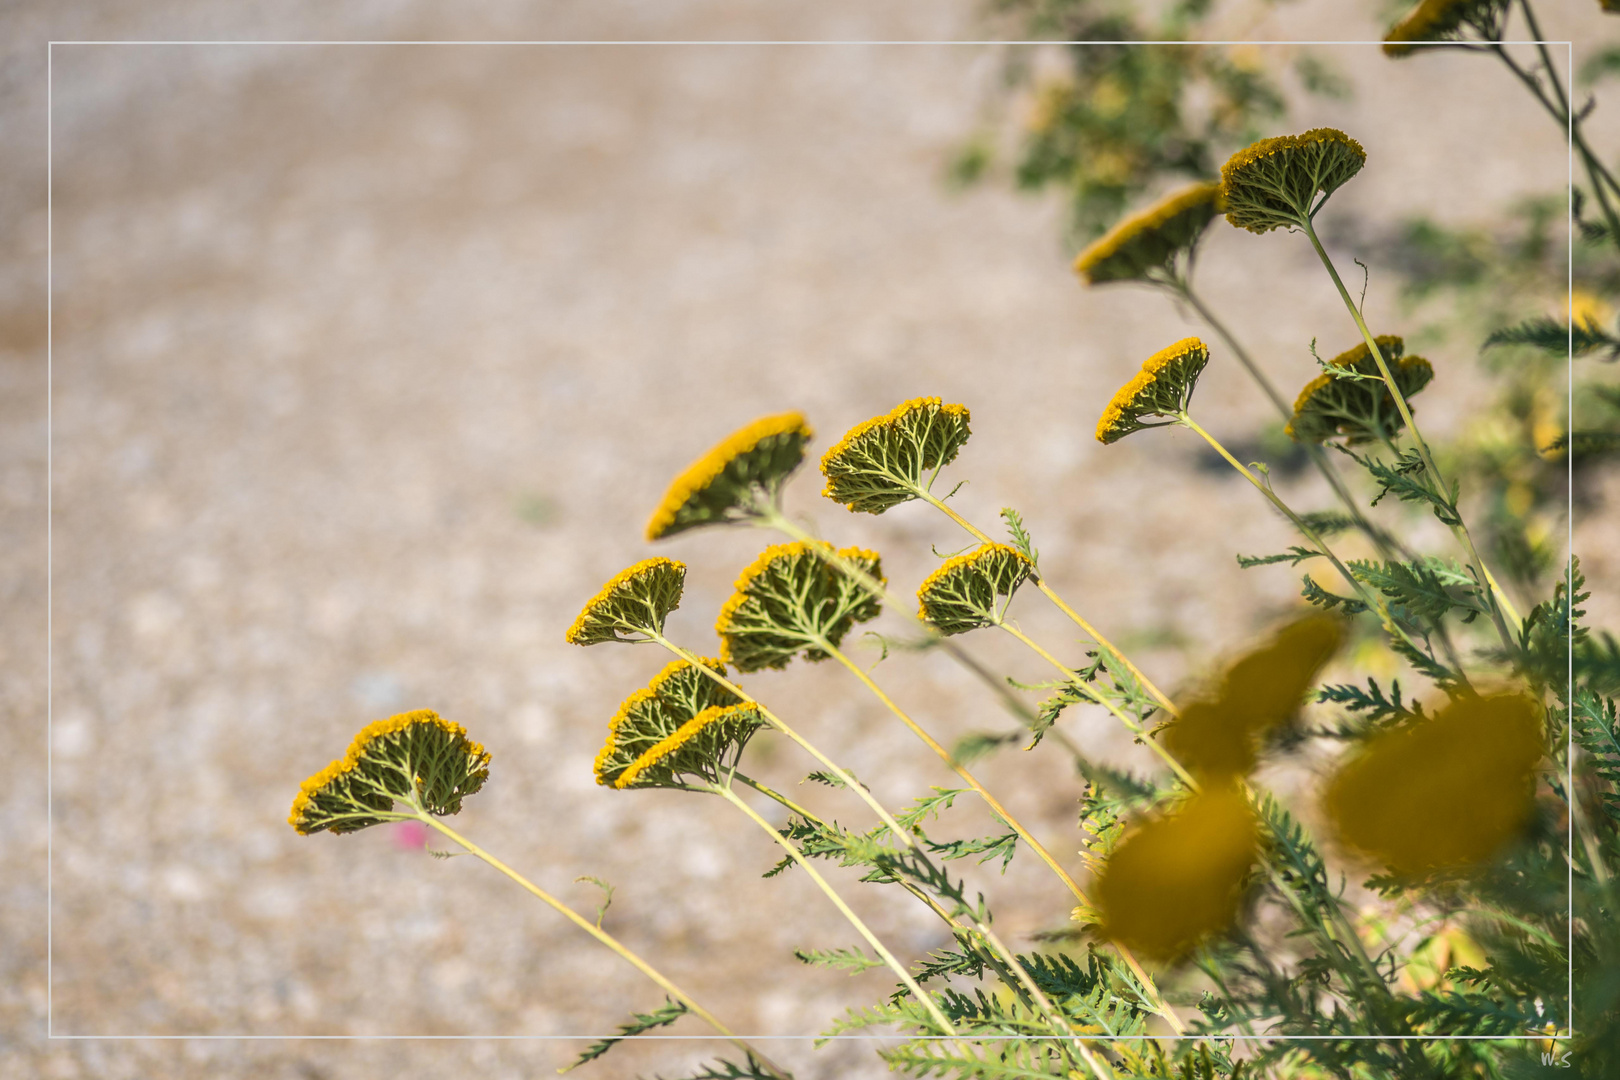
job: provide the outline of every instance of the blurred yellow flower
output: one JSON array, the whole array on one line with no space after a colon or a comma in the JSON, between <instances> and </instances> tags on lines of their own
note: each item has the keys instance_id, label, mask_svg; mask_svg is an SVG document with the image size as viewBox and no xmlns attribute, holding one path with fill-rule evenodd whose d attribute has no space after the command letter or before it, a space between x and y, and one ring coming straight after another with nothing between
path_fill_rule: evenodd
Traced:
<instances>
[{"instance_id":1,"label":"blurred yellow flower","mask_svg":"<svg viewBox=\"0 0 1620 1080\"><path fill-rule=\"evenodd\" d=\"M1209 780L1246 776L1257 764L1258 743L1268 732L1291 721L1303 705L1303 698L1324 665L1344 643L1344 621L1326 613L1310 613L1280 628L1268 642L1232 663L1211 694L1191 702L1165 730L1164 743L1171 755L1192 771Z\"/></svg>"},{"instance_id":2,"label":"blurred yellow flower","mask_svg":"<svg viewBox=\"0 0 1620 1080\"><path fill-rule=\"evenodd\" d=\"M1345 844L1403 874L1462 869L1488 860L1523 832L1533 815L1536 768L1543 754L1542 705L1520 692L1461 699L1437 713L1372 737L1339 770L1329 783L1324 799L1325 810Z\"/></svg>"},{"instance_id":3,"label":"blurred yellow flower","mask_svg":"<svg viewBox=\"0 0 1620 1080\"><path fill-rule=\"evenodd\" d=\"M1103 934L1143 955L1162 961L1174 960L1204 940L1231 926L1242 904L1244 881L1258 860L1258 825L1243 792L1235 785L1211 786L1191 796L1174 812L1144 823L1119 842L1097 880L1092 893Z\"/></svg>"}]
</instances>

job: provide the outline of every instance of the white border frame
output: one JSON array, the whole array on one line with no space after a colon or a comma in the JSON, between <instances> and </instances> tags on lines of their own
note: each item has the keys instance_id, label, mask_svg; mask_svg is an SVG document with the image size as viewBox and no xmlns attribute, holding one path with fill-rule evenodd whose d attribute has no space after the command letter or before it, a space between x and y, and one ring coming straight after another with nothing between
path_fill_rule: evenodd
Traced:
<instances>
[{"instance_id":1,"label":"white border frame","mask_svg":"<svg viewBox=\"0 0 1620 1080\"><path fill-rule=\"evenodd\" d=\"M237 1035L58 1035L53 1028L53 829L52 803L53 583L53 428L54 350L53 137L54 49L58 46L220 46L257 47L324 46L418 47L447 45L528 47L617 46L625 47L710 46L789 46L812 47L864 45L950 46L1029 46L1084 43L1041 40L896 40L874 41L826 40L464 40L126 40L51 40L47 42L47 134L46 296L47 324L46 509L47 513L46 698L47 907L46 914L46 1041L567 1041L615 1039L646 1041L727 1041L719 1035ZM1538 1041L1571 1042L1575 1036L1573 956L1573 903L1574 815L1567 822L1567 877L1568 937L1567 1034L1420 1036L1349 1035L1275 1036L1234 1034L1216 1036L1166 1035L1153 1038L1223 1042L1377 1041L1381 1042ZM1572 104L1568 131L1566 315L1570 331L1565 403L1574 428L1573 314L1574 213L1573 86L1573 41L1524 39L1500 42L1504 45L1564 46L1566 55L1565 100ZM1289 40L1109 41L1110 45L1382 46L1381 40ZM748 1035L736 1037L756 1041L881 1041L894 1036L866 1035ZM1566 455L1566 571L1573 554L1573 451ZM1576 748L1571 719L1566 756L1565 793L1575 798L1573 765ZM1567 685L1573 708L1573 617L1569 624ZM1087 1036L1080 1041L1135 1040L1144 1036ZM1007 1041L1044 1037L1007 1037Z\"/></svg>"}]
</instances>

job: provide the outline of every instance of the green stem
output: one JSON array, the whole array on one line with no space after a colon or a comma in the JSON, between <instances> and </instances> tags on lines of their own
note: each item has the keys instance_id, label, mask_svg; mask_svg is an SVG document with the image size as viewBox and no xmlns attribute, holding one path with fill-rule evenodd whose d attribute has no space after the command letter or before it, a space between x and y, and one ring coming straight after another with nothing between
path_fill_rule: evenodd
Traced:
<instances>
[{"instance_id":1,"label":"green stem","mask_svg":"<svg viewBox=\"0 0 1620 1080\"><path fill-rule=\"evenodd\" d=\"M804 749L869 806L904 846L915 848L915 843L889 813L865 787L789 726L759 701L735 683L711 669L696 655L672 642L654 629L639 626L637 629L744 701L754 705L769 724Z\"/></svg>"},{"instance_id":2,"label":"green stem","mask_svg":"<svg viewBox=\"0 0 1620 1080\"><path fill-rule=\"evenodd\" d=\"M1566 136L1571 140L1582 160L1594 192L1609 227L1611 241L1620 247L1620 220L1604 189L1604 181L1620 195L1620 187L1585 140L1580 118L1574 115L1572 104L1567 98L1529 0L1520 0L1520 6L1535 42L1542 68L1546 71L1558 108L1548 108L1566 128ZM1539 83L1531 76L1521 76L1538 91ZM1500 50L1500 55L1507 59L1506 50Z\"/></svg>"},{"instance_id":3,"label":"green stem","mask_svg":"<svg viewBox=\"0 0 1620 1080\"><path fill-rule=\"evenodd\" d=\"M955 932L982 940L996 953L992 964L1005 983L1009 977L1019 983L1021 996L1026 1006L1043 1012L1051 1022L1061 1027L1071 1035L1075 1034L1067 1020L1055 1007L1035 983L1016 956L987 923L980 921L967 908L962 910L974 921L971 929L962 925L950 911L912 881L900 879L901 886L922 901ZM826 828L828 822L768 786L733 769L730 776L780 804L818 828ZM920 856L931 866L931 860L919 851Z\"/></svg>"},{"instance_id":4,"label":"green stem","mask_svg":"<svg viewBox=\"0 0 1620 1080\"><path fill-rule=\"evenodd\" d=\"M1010 622L1001 621L996 624L1044 659L1062 674L1067 681L1086 697L1105 708L1141 741L1153 750L1188 788L1196 789L1196 783L1190 773L1156 740L1151 738L1141 724L1076 676L1075 672Z\"/></svg>"},{"instance_id":5,"label":"green stem","mask_svg":"<svg viewBox=\"0 0 1620 1080\"><path fill-rule=\"evenodd\" d=\"M1401 415L1425 468L1426 482L1435 493L1443 496L1444 482L1427 444L1416 424L1409 406L1359 308L1350 295L1307 216L1301 215L1300 223L1339 293L1342 301L1354 320ZM1521 621L1515 608L1480 556L1465 525L1450 525L1451 530L1462 546L1480 581L1486 585L1485 594L1491 618L1504 645L1511 649L1517 644L1506 620L1510 618L1515 626Z\"/></svg>"},{"instance_id":6,"label":"green stem","mask_svg":"<svg viewBox=\"0 0 1620 1080\"><path fill-rule=\"evenodd\" d=\"M906 969L815 869L797 848L761 817L726 784L711 784L707 787L740 809L788 853L789 857L807 873L817 886L894 972L914 997L927 1011L940 1030L951 1036L957 1036L955 1028L940 1010L930 995L924 992Z\"/></svg>"},{"instance_id":7,"label":"green stem","mask_svg":"<svg viewBox=\"0 0 1620 1080\"><path fill-rule=\"evenodd\" d=\"M1229 330L1202 301L1185 278L1177 276L1167 283L1174 293L1188 303L1222 340L1248 372L1273 404L1285 423L1292 419L1293 410ZM1314 442L1306 441L1301 443L1315 467L1328 483L1357 526L1375 545L1384 559L1394 561L1396 554L1391 548L1384 533L1373 526L1363 513L1355 497L1320 445Z\"/></svg>"},{"instance_id":8,"label":"green stem","mask_svg":"<svg viewBox=\"0 0 1620 1080\"><path fill-rule=\"evenodd\" d=\"M1381 597L1368 588L1355 577L1320 536L1272 490L1269 484L1262 481L1240 462L1216 439L1184 411L1176 415L1176 421L1199 435L1223 458L1292 522L1298 531L1331 562L1345 580L1358 594L1370 609L1377 611L1386 622L1393 626L1393 621Z\"/></svg>"},{"instance_id":9,"label":"green stem","mask_svg":"<svg viewBox=\"0 0 1620 1080\"><path fill-rule=\"evenodd\" d=\"M1082 905L1091 906L1091 902L1080 885L1055 858L981 782L944 747L893 701L866 673L838 648L824 638L817 638L816 646L839 662L868 688L891 713L899 719L984 800L991 810L1017 834L1058 877ZM1148 977L1128 948L1119 945L1120 955L1132 972L1154 996L1154 1010L1180 1035L1185 1033L1185 1027Z\"/></svg>"},{"instance_id":10,"label":"green stem","mask_svg":"<svg viewBox=\"0 0 1620 1080\"><path fill-rule=\"evenodd\" d=\"M718 1019L665 976L607 932L432 815L416 808L415 818L434 829L512 880L558 912L636 968L672 997L680 1002L740 1050L783 1080L791 1080L791 1074L775 1063L766 1055L738 1037Z\"/></svg>"}]
</instances>

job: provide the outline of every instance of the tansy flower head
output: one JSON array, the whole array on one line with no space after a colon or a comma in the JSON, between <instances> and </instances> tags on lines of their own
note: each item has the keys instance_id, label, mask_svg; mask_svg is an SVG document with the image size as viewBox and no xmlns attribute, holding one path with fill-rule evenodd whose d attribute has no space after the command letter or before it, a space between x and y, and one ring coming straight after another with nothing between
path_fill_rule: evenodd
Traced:
<instances>
[{"instance_id":1,"label":"tansy flower head","mask_svg":"<svg viewBox=\"0 0 1620 1080\"><path fill-rule=\"evenodd\" d=\"M1211 693L1194 700L1165 730L1164 744L1173 757L1201 777L1217 780L1245 776L1256 766L1260 738L1293 720L1322 667L1344 643L1344 624L1337 616L1314 612L1283 626L1269 641L1231 663Z\"/></svg>"},{"instance_id":2,"label":"tansy flower head","mask_svg":"<svg viewBox=\"0 0 1620 1080\"><path fill-rule=\"evenodd\" d=\"M1422 0L1388 30L1384 40L1383 52L1392 57L1405 57L1424 44L1461 40L1463 26L1475 27L1484 41L1500 40L1503 16L1508 6L1507 0Z\"/></svg>"},{"instance_id":3,"label":"tansy flower head","mask_svg":"<svg viewBox=\"0 0 1620 1080\"><path fill-rule=\"evenodd\" d=\"M1358 142L1337 129L1317 128L1300 134L1263 139L1236 153L1222 166L1221 195L1230 224L1259 233L1280 227L1299 227L1310 219L1331 194L1363 168L1367 153Z\"/></svg>"},{"instance_id":4,"label":"tansy flower head","mask_svg":"<svg viewBox=\"0 0 1620 1080\"><path fill-rule=\"evenodd\" d=\"M1211 220L1219 213L1219 184L1199 183L1164 198L1144 210L1125 218L1085 249L1074 262L1075 269L1089 285L1118 281L1147 281L1151 271L1166 269L1177 254L1194 248Z\"/></svg>"},{"instance_id":5,"label":"tansy flower head","mask_svg":"<svg viewBox=\"0 0 1620 1080\"><path fill-rule=\"evenodd\" d=\"M736 762L750 737L764 724L753 702L725 706L713 706L699 713L658 743L637 757L613 782L615 789L679 786L687 777L696 777L710 783L719 783L721 771Z\"/></svg>"},{"instance_id":6,"label":"tansy flower head","mask_svg":"<svg viewBox=\"0 0 1620 1080\"><path fill-rule=\"evenodd\" d=\"M1393 436L1405 422L1365 342L1331 359L1327 369L1304 387L1296 399L1292 416L1284 430L1296 441L1320 442L1341 436L1349 445ZM1422 357L1405 357L1403 339L1393 335L1381 335L1375 339L1404 398L1409 400L1433 379L1432 365Z\"/></svg>"},{"instance_id":7,"label":"tansy flower head","mask_svg":"<svg viewBox=\"0 0 1620 1080\"><path fill-rule=\"evenodd\" d=\"M831 545L796 542L769 547L738 577L734 594L722 608L715 628L722 640L721 657L744 672L785 667L797 654L812 662L827 658L826 645L836 647L855 624L877 617L881 604L862 583L834 561ZM882 581L880 556L874 552L852 547L836 551L836 558L876 582Z\"/></svg>"},{"instance_id":8,"label":"tansy flower head","mask_svg":"<svg viewBox=\"0 0 1620 1080\"><path fill-rule=\"evenodd\" d=\"M947 560L926 578L919 589L920 618L947 636L999 623L1006 606L1019 585L1035 570L1030 560L1014 547L996 543L987 543L975 549Z\"/></svg>"},{"instance_id":9,"label":"tansy flower head","mask_svg":"<svg viewBox=\"0 0 1620 1080\"><path fill-rule=\"evenodd\" d=\"M1157 425L1141 423L1141 417L1149 415L1172 417L1184 412L1189 403L1199 375L1210 358L1207 348L1201 340L1194 337L1181 340L1148 358L1137 375L1117 391L1101 415L1096 434L1098 441L1109 444L1133 432Z\"/></svg>"},{"instance_id":10,"label":"tansy flower head","mask_svg":"<svg viewBox=\"0 0 1620 1080\"><path fill-rule=\"evenodd\" d=\"M814 434L801 413L792 412L760 418L729 436L676 477L649 521L646 538L654 541L697 526L750 516L761 498L775 499L784 480L802 462L804 446Z\"/></svg>"},{"instance_id":11,"label":"tansy flower head","mask_svg":"<svg viewBox=\"0 0 1620 1080\"><path fill-rule=\"evenodd\" d=\"M1536 767L1543 755L1542 710L1537 701L1520 693L1459 699L1432 717L1423 717L1370 738L1330 781L1323 804L1344 843L1399 873L1409 875L1462 869L1488 860L1523 832L1533 816Z\"/></svg>"},{"instance_id":12,"label":"tansy flower head","mask_svg":"<svg viewBox=\"0 0 1620 1080\"><path fill-rule=\"evenodd\" d=\"M827 481L823 495L855 511L878 514L895 505L919 497L933 477L928 475L952 461L970 436L970 412L964 405L943 403L937 396L907 400L885 415L867 420L852 429L821 458L821 470Z\"/></svg>"},{"instance_id":13,"label":"tansy flower head","mask_svg":"<svg viewBox=\"0 0 1620 1080\"><path fill-rule=\"evenodd\" d=\"M626 698L610 722L607 737L594 762L593 771L599 785L611 786L640 755L672 734L695 715L712 706L737 704L741 699L685 660L676 660L667 665L645 688L636 691ZM719 660L703 659L703 666L723 676L726 670Z\"/></svg>"},{"instance_id":14,"label":"tansy flower head","mask_svg":"<svg viewBox=\"0 0 1620 1080\"><path fill-rule=\"evenodd\" d=\"M1234 785L1210 786L1194 795L1171 814L1148 821L1119 842L1097 879L1092 893L1103 934L1150 958L1167 961L1176 959L1207 938L1231 926L1242 904L1243 884L1258 859L1258 827L1244 794Z\"/></svg>"},{"instance_id":15,"label":"tansy flower head","mask_svg":"<svg viewBox=\"0 0 1620 1080\"><path fill-rule=\"evenodd\" d=\"M326 830L336 833L352 832L402 815L391 813L394 800L414 798L425 811L439 816L458 813L462 798L479 790L487 778L490 756L481 745L470 741L461 726L444 720L431 710L418 710L371 723L356 735L343 759L334 761L302 784L287 820L303 836Z\"/></svg>"},{"instance_id":16,"label":"tansy flower head","mask_svg":"<svg viewBox=\"0 0 1620 1080\"><path fill-rule=\"evenodd\" d=\"M586 646L608 641L634 640L624 635L644 634L648 630L661 633L668 614L680 605L686 568L681 562L662 557L653 557L639 562L615 575L583 608L565 635L567 643Z\"/></svg>"}]
</instances>

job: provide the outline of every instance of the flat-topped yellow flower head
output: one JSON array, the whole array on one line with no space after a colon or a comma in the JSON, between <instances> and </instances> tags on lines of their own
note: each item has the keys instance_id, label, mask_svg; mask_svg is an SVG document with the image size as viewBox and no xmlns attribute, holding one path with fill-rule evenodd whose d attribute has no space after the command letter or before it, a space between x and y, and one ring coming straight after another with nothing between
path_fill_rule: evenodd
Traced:
<instances>
[{"instance_id":1,"label":"flat-topped yellow flower head","mask_svg":"<svg viewBox=\"0 0 1620 1080\"><path fill-rule=\"evenodd\" d=\"M1541 705L1525 694L1505 693L1457 700L1433 716L1422 717L1372 737L1339 770L1328 786L1323 806L1345 844L1404 876L1460 870L1485 862L1522 835L1533 817L1536 770L1544 752Z\"/></svg>"},{"instance_id":2,"label":"flat-topped yellow flower head","mask_svg":"<svg viewBox=\"0 0 1620 1080\"><path fill-rule=\"evenodd\" d=\"M640 561L616 575L586 604L566 633L565 640L571 644L587 646L609 641L634 640L650 631L661 634L668 614L680 605L686 568L681 562L662 557L654 557Z\"/></svg>"},{"instance_id":3,"label":"flat-topped yellow flower head","mask_svg":"<svg viewBox=\"0 0 1620 1080\"><path fill-rule=\"evenodd\" d=\"M697 526L741 519L752 515L761 500L775 500L784 481L802 461L804 446L814 434L801 413L793 412L759 418L726 438L675 478L648 524L647 539L657 540Z\"/></svg>"},{"instance_id":4,"label":"flat-topped yellow flower head","mask_svg":"<svg viewBox=\"0 0 1620 1080\"><path fill-rule=\"evenodd\" d=\"M975 549L947 560L925 579L918 592L920 606L919 617L943 635L948 636L999 623L1014 592L1034 571L1034 564L1019 550L1004 544L986 543Z\"/></svg>"},{"instance_id":5,"label":"flat-topped yellow flower head","mask_svg":"<svg viewBox=\"0 0 1620 1080\"><path fill-rule=\"evenodd\" d=\"M1392 57L1405 57L1424 45L1463 40L1463 27L1473 27L1479 34L1481 40L1496 41L1500 39L1503 17L1509 4L1507 0L1422 0L1388 30L1384 40L1383 52Z\"/></svg>"},{"instance_id":6,"label":"flat-topped yellow flower head","mask_svg":"<svg viewBox=\"0 0 1620 1080\"><path fill-rule=\"evenodd\" d=\"M734 593L721 610L716 627L722 643L721 658L744 672L785 667L796 655L813 662L828 658L827 645L836 648L854 625L877 617L882 604L852 571L879 585L883 582L880 555L854 546L835 551L826 543L795 542L770 546L738 577Z\"/></svg>"},{"instance_id":7,"label":"flat-topped yellow flower head","mask_svg":"<svg viewBox=\"0 0 1620 1080\"><path fill-rule=\"evenodd\" d=\"M289 815L289 824L303 836L322 831L345 834L385 821L416 815L392 812L394 800L415 799L426 812L441 816L458 813L463 798L478 791L487 778L490 754L466 736L466 730L428 710L417 710L370 723L356 735L343 759L335 760L302 784Z\"/></svg>"},{"instance_id":8,"label":"flat-topped yellow flower head","mask_svg":"<svg viewBox=\"0 0 1620 1080\"><path fill-rule=\"evenodd\" d=\"M1328 369L1307 384L1298 396L1285 431L1296 441L1318 442L1341 437L1348 445L1393 437L1405 422L1364 341L1329 361ZM1396 335L1379 335L1375 340L1404 399L1409 399L1428 385L1434 375L1431 364L1422 357L1404 356L1404 341Z\"/></svg>"},{"instance_id":9,"label":"flat-topped yellow flower head","mask_svg":"<svg viewBox=\"0 0 1620 1080\"><path fill-rule=\"evenodd\" d=\"M1081 252L1074 264L1076 272L1090 285L1119 281L1148 281L1153 271L1166 270L1176 256L1193 249L1209 224L1220 211L1219 184L1206 182L1183 189L1120 221L1104 235Z\"/></svg>"},{"instance_id":10,"label":"flat-topped yellow flower head","mask_svg":"<svg viewBox=\"0 0 1620 1080\"><path fill-rule=\"evenodd\" d=\"M1260 739L1293 721L1303 703L1304 696L1325 664L1344 643L1345 629L1342 619L1326 613L1310 613L1283 626L1267 641L1230 664L1211 691L1193 700L1164 731L1164 745L1173 757L1204 780L1224 780L1248 775L1257 765Z\"/></svg>"},{"instance_id":11,"label":"flat-topped yellow flower head","mask_svg":"<svg viewBox=\"0 0 1620 1080\"><path fill-rule=\"evenodd\" d=\"M610 722L607 737L593 764L593 771L598 784L610 787L639 756L671 735L695 715L715 705L732 705L741 701L738 696L685 660L676 660L667 665L647 686L632 693L622 704ZM726 675L726 667L718 660L701 658L704 667L720 675Z\"/></svg>"},{"instance_id":12,"label":"flat-topped yellow flower head","mask_svg":"<svg viewBox=\"0 0 1620 1080\"><path fill-rule=\"evenodd\" d=\"M1239 787L1218 784L1199 791L1173 812L1145 823L1121 839L1098 876L1092 893L1104 935L1145 956L1160 961L1173 961L1233 924L1241 907L1245 882L1258 860L1259 836L1256 819Z\"/></svg>"},{"instance_id":13,"label":"flat-topped yellow flower head","mask_svg":"<svg viewBox=\"0 0 1620 1080\"><path fill-rule=\"evenodd\" d=\"M725 706L715 705L697 714L664 739L641 754L612 781L614 789L680 786L690 778L718 784L723 770L736 762L749 739L764 723L756 705L746 702Z\"/></svg>"},{"instance_id":14,"label":"flat-topped yellow flower head","mask_svg":"<svg viewBox=\"0 0 1620 1080\"><path fill-rule=\"evenodd\" d=\"M1105 409L1099 421L1096 434L1097 440L1107 445L1133 432L1158 425L1141 423L1143 416L1175 417L1188 408L1199 375L1209 360L1208 347L1197 337L1189 337L1159 351L1145 361L1137 375L1117 391Z\"/></svg>"},{"instance_id":15,"label":"flat-topped yellow flower head","mask_svg":"<svg viewBox=\"0 0 1620 1080\"><path fill-rule=\"evenodd\" d=\"M822 494L856 512L879 514L895 505L920 497L939 469L952 461L970 436L970 412L964 405L943 403L937 396L906 400L885 415L866 420L852 429L821 458L821 471L827 482Z\"/></svg>"},{"instance_id":16,"label":"flat-topped yellow flower head","mask_svg":"<svg viewBox=\"0 0 1620 1080\"><path fill-rule=\"evenodd\" d=\"M1355 140L1337 129L1317 128L1300 134L1263 139L1233 155L1222 167L1220 192L1229 223L1259 234L1278 228L1303 227L1332 193L1360 171L1366 160L1365 149Z\"/></svg>"}]
</instances>

